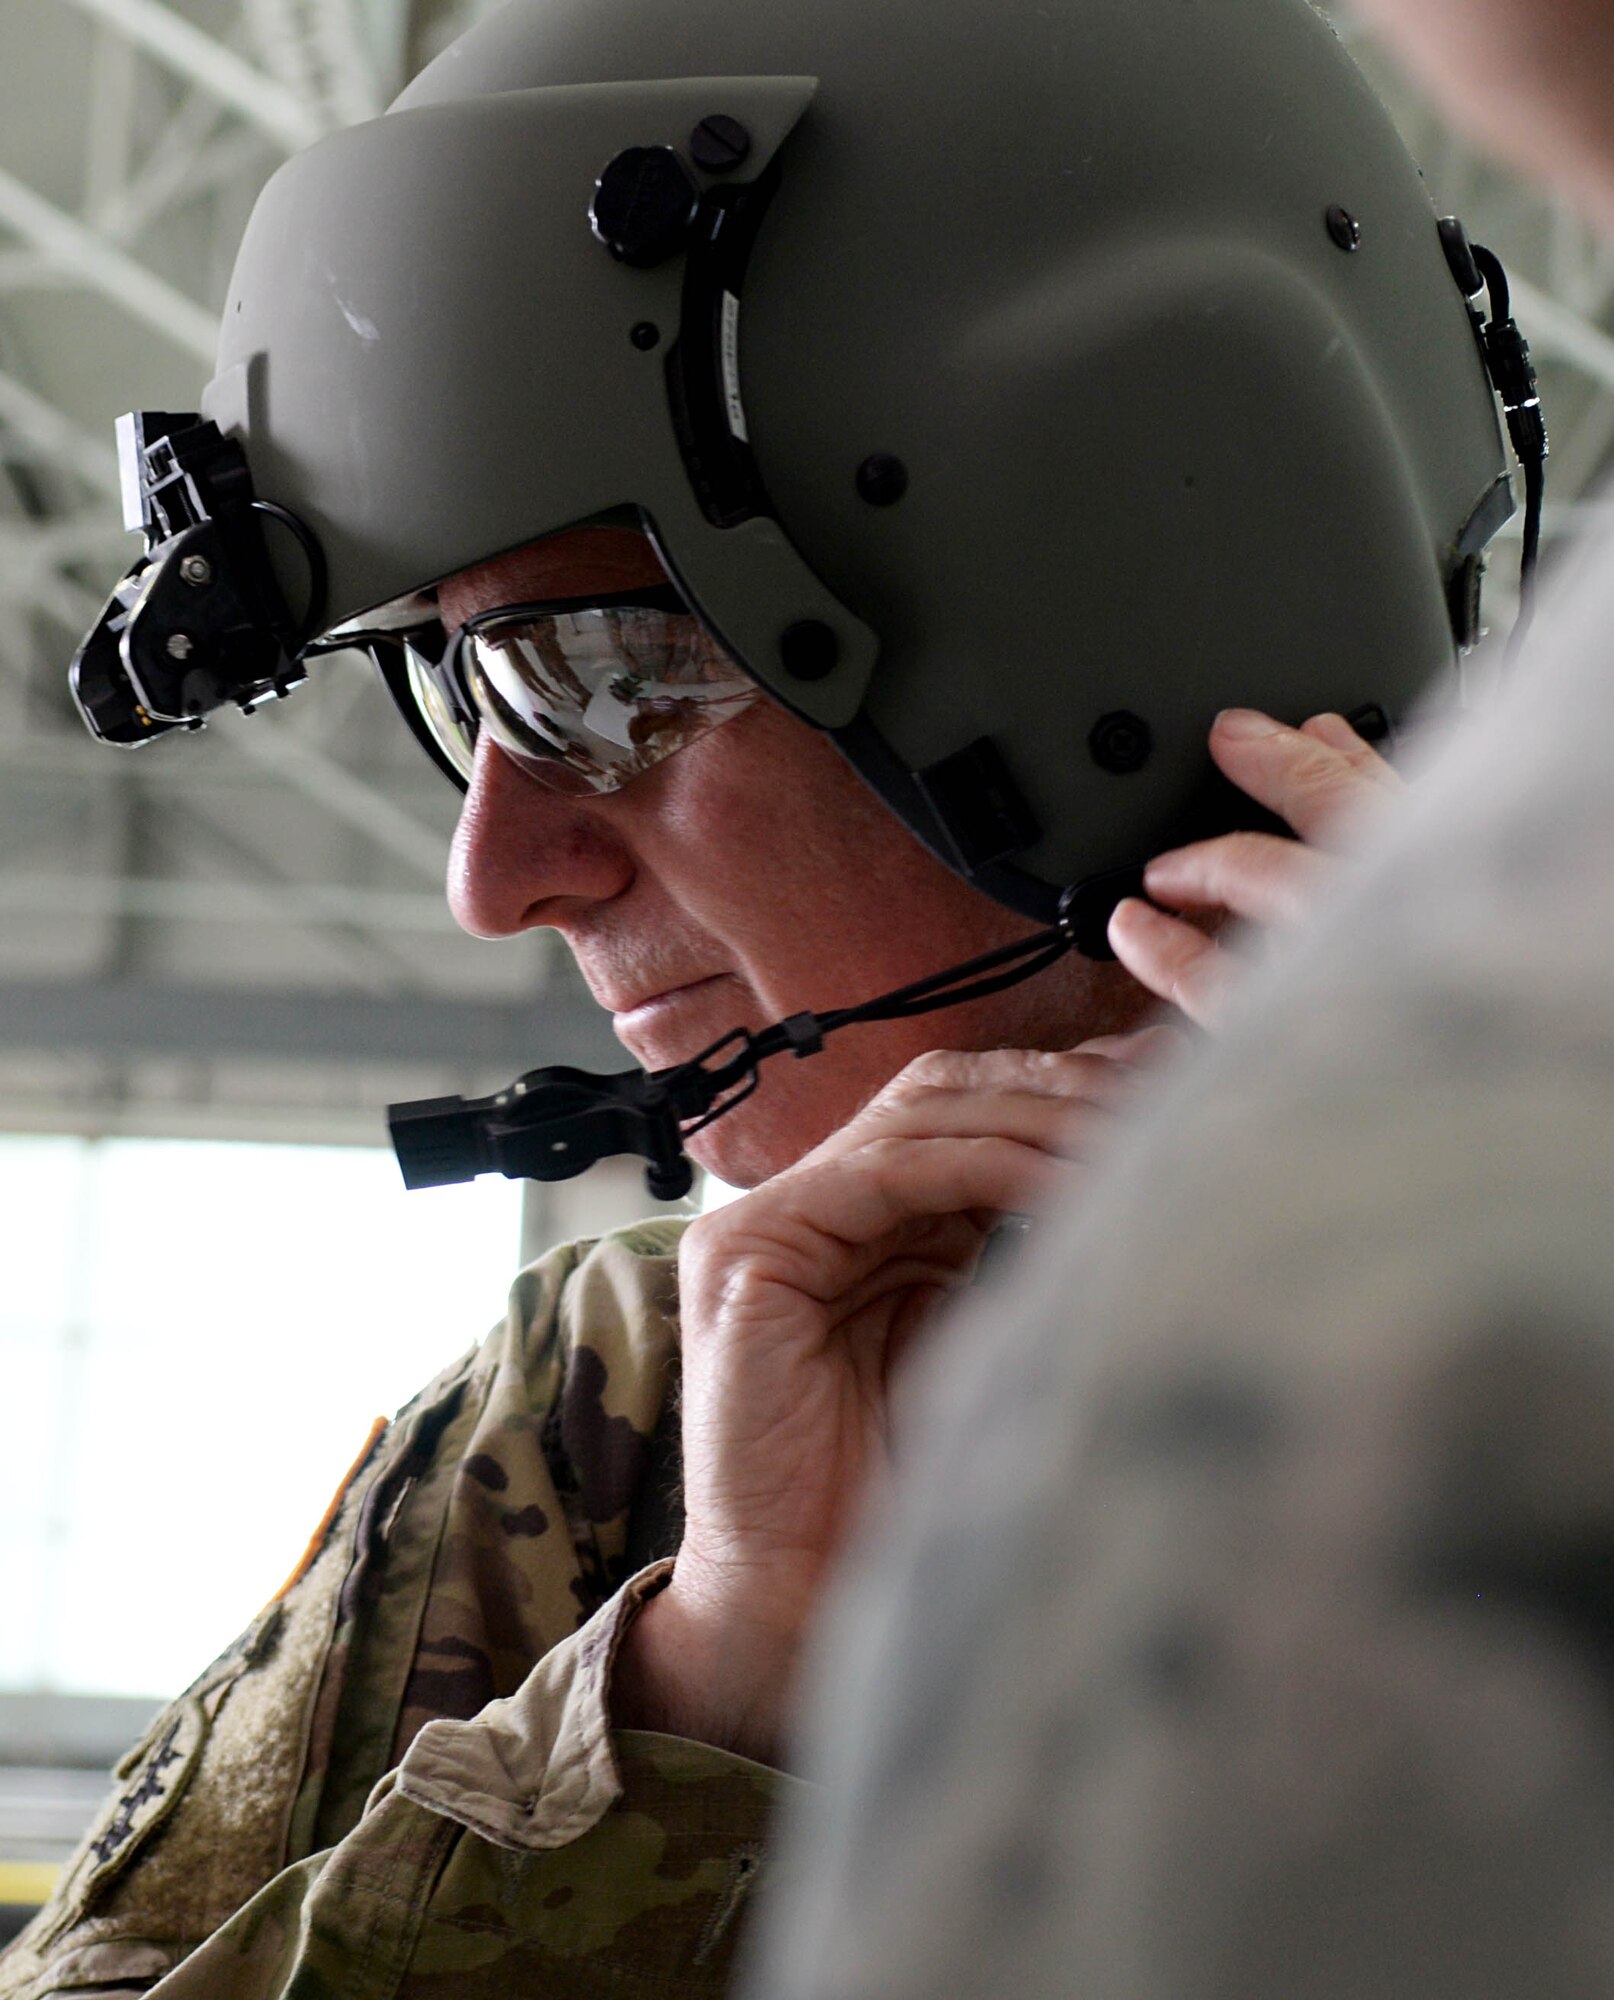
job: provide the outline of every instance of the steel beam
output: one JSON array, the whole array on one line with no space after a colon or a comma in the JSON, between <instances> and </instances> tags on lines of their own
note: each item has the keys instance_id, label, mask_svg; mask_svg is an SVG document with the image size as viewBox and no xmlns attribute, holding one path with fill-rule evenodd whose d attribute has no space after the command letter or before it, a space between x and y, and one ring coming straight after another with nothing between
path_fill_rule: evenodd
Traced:
<instances>
[{"instance_id":1,"label":"steel beam","mask_svg":"<svg viewBox=\"0 0 1614 2000\"><path fill-rule=\"evenodd\" d=\"M209 139L204 130L190 150L178 147L170 154L148 160L141 172L126 182L115 197L92 213L92 221L108 241L122 245L134 240L176 206L195 203L238 178L260 178L264 144L260 136L234 126Z\"/></svg>"},{"instance_id":2,"label":"steel beam","mask_svg":"<svg viewBox=\"0 0 1614 2000\"><path fill-rule=\"evenodd\" d=\"M465 1002L416 996L385 998L326 992L167 985L131 979L0 982L0 1051L89 1054L126 1063L155 1058L284 1060L299 1063L395 1064L508 1073L555 1061L611 1070L626 1067L629 1060L610 1032L607 1015L575 990L559 990L519 1003Z\"/></svg>"},{"instance_id":3,"label":"steel beam","mask_svg":"<svg viewBox=\"0 0 1614 2000\"><path fill-rule=\"evenodd\" d=\"M448 836L413 815L367 781L320 750L292 728L275 728L276 716L266 722L253 718L233 718L226 739L235 755L270 772L430 880L441 884L447 866Z\"/></svg>"},{"instance_id":4,"label":"steel beam","mask_svg":"<svg viewBox=\"0 0 1614 2000\"><path fill-rule=\"evenodd\" d=\"M14 577L6 560L4 546L0 543L0 588L26 600L27 605L44 613L71 631L83 631L101 610L104 600L64 574L46 569L19 570Z\"/></svg>"},{"instance_id":5,"label":"steel beam","mask_svg":"<svg viewBox=\"0 0 1614 2000\"><path fill-rule=\"evenodd\" d=\"M330 125L345 125L378 115L383 103L374 64L362 48L351 0L244 0L244 16L255 35L264 59L285 85L305 103L318 106Z\"/></svg>"},{"instance_id":6,"label":"steel beam","mask_svg":"<svg viewBox=\"0 0 1614 2000\"><path fill-rule=\"evenodd\" d=\"M313 107L159 0L69 0L70 4L144 50L175 73L196 84L276 140L289 154L312 142L329 128Z\"/></svg>"},{"instance_id":7,"label":"steel beam","mask_svg":"<svg viewBox=\"0 0 1614 2000\"><path fill-rule=\"evenodd\" d=\"M0 371L0 422L34 445L52 461L71 472L95 490L117 500L120 489L116 452L110 444L102 445L57 408L10 375Z\"/></svg>"},{"instance_id":8,"label":"steel beam","mask_svg":"<svg viewBox=\"0 0 1614 2000\"><path fill-rule=\"evenodd\" d=\"M278 884L156 877L0 872L0 916L41 915L85 919L131 916L144 920L283 926L341 927L366 932L396 932L445 937L460 936L441 894L373 889L325 882Z\"/></svg>"},{"instance_id":9,"label":"steel beam","mask_svg":"<svg viewBox=\"0 0 1614 2000\"><path fill-rule=\"evenodd\" d=\"M101 291L128 312L211 367L216 353L218 316L173 287L9 173L0 168L0 220L40 252L74 271L89 288Z\"/></svg>"},{"instance_id":10,"label":"steel beam","mask_svg":"<svg viewBox=\"0 0 1614 2000\"><path fill-rule=\"evenodd\" d=\"M90 69L88 117L85 133L83 212L89 219L97 216L105 203L126 185L132 173L140 67L137 46L122 34L96 34Z\"/></svg>"}]
</instances>

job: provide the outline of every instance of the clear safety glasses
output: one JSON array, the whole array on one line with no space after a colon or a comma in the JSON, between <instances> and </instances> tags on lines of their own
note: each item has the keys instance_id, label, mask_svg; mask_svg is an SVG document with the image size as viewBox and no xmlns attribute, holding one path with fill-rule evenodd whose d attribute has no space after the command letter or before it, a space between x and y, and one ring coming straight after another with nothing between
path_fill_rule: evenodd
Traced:
<instances>
[{"instance_id":1,"label":"clear safety glasses","mask_svg":"<svg viewBox=\"0 0 1614 2000\"><path fill-rule=\"evenodd\" d=\"M468 784L482 728L514 763L552 789L575 795L612 792L749 707L762 693L670 586L611 595L508 606L479 615L448 635L436 653L425 635L404 635L402 672L382 670L413 727L451 774Z\"/></svg>"}]
</instances>

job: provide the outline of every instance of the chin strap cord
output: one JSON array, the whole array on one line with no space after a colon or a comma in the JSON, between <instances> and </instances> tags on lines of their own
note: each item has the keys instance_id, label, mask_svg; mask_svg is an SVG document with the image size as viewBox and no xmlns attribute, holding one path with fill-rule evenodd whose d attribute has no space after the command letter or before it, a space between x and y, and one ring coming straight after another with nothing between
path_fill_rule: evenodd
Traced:
<instances>
[{"instance_id":1,"label":"chin strap cord","mask_svg":"<svg viewBox=\"0 0 1614 2000\"><path fill-rule=\"evenodd\" d=\"M608 1155L629 1154L645 1159L648 1191L658 1199L678 1199L688 1192L694 1176L683 1147L685 1141L743 1102L758 1088L760 1064L787 1051L800 1059L819 1053L827 1037L855 1023L909 1018L997 993L1045 970L1076 946L1069 891L1054 926L851 1008L796 1014L758 1033L736 1028L685 1063L656 1073L636 1069L604 1076L562 1066L533 1070L493 1097L422 1100L388 1107L389 1129L406 1185L412 1189L469 1180L484 1172L550 1181L573 1177Z\"/></svg>"},{"instance_id":2,"label":"chin strap cord","mask_svg":"<svg viewBox=\"0 0 1614 2000\"><path fill-rule=\"evenodd\" d=\"M859 1005L821 1013L800 1012L755 1035L738 1028L681 1066L652 1074L678 1104L694 1107L704 1096L705 1106L685 1112L684 1137L692 1136L749 1096L758 1083L760 1063L787 1050L800 1059L820 1052L828 1036L857 1023L910 1018L995 994L1043 971L1073 948L1074 938L1063 917L1054 926ZM730 1047L735 1051L726 1061L716 1061Z\"/></svg>"}]
</instances>

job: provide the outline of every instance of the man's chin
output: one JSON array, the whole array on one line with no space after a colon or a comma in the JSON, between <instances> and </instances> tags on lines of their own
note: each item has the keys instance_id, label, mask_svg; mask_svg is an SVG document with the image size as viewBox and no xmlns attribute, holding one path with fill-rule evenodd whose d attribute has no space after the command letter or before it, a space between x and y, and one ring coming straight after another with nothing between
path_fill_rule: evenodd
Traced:
<instances>
[{"instance_id":1,"label":"man's chin","mask_svg":"<svg viewBox=\"0 0 1614 2000\"><path fill-rule=\"evenodd\" d=\"M816 1074L811 1061L797 1065L787 1057L777 1057L761 1067L757 1091L685 1143L687 1152L700 1166L731 1187L752 1189L799 1162L842 1124L856 1107L843 1102L836 1088L839 1079L832 1063Z\"/></svg>"},{"instance_id":2,"label":"man's chin","mask_svg":"<svg viewBox=\"0 0 1614 2000\"><path fill-rule=\"evenodd\" d=\"M792 1162L775 1156L766 1131L748 1130L747 1106L724 1116L717 1123L687 1141L684 1150L704 1171L730 1187L745 1191L755 1187Z\"/></svg>"},{"instance_id":3,"label":"man's chin","mask_svg":"<svg viewBox=\"0 0 1614 2000\"><path fill-rule=\"evenodd\" d=\"M832 1051L801 1063L780 1054L760 1066L756 1090L685 1144L691 1158L727 1185L742 1189L753 1188L796 1163L842 1124L862 1104L870 1084L885 1077L850 1076ZM687 1062L717 1041L726 1031L745 1024L723 981L711 980L613 1020L618 1039L643 1069L655 1071Z\"/></svg>"},{"instance_id":4,"label":"man's chin","mask_svg":"<svg viewBox=\"0 0 1614 2000\"><path fill-rule=\"evenodd\" d=\"M685 1150L697 1165L731 1187L749 1189L790 1163L793 1156L780 1146L774 1119L763 1110L769 1076L765 1066L760 1072L757 1093L686 1143ZM617 1038L632 1060L649 1073L686 1063L712 1044L720 1030L695 1036L684 1034L676 1038L652 1031L643 1023L618 1016L613 1024Z\"/></svg>"}]
</instances>

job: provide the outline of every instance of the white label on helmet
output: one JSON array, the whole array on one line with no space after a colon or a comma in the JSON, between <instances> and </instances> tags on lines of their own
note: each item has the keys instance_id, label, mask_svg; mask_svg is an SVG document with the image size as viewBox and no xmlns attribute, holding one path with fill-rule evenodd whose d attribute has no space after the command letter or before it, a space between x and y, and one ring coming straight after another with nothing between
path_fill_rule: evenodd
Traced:
<instances>
[{"instance_id":1,"label":"white label on helmet","mask_svg":"<svg viewBox=\"0 0 1614 2000\"><path fill-rule=\"evenodd\" d=\"M137 532L144 528L144 511L140 472L140 456L135 426L135 413L130 412L116 418L115 433L117 445L123 525L126 531Z\"/></svg>"},{"instance_id":2,"label":"white label on helmet","mask_svg":"<svg viewBox=\"0 0 1614 2000\"><path fill-rule=\"evenodd\" d=\"M737 354L739 305L738 297L726 291L722 295L720 354L727 419L731 435L743 443L748 443L748 430L740 392Z\"/></svg>"}]
</instances>

